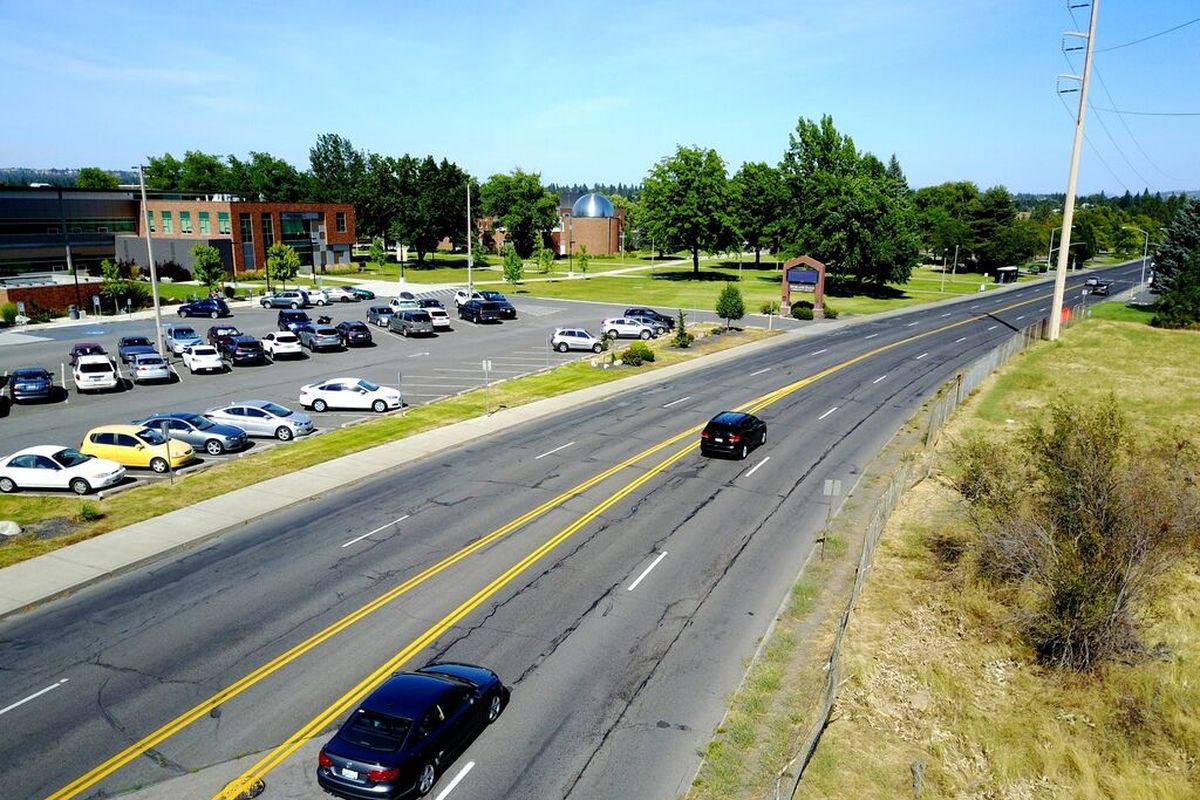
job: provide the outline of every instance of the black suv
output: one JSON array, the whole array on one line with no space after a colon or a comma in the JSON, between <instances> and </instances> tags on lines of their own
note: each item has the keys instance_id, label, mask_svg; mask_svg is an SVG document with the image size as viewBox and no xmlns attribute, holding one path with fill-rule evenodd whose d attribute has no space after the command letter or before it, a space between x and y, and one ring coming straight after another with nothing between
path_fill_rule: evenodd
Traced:
<instances>
[{"instance_id":1,"label":"black suv","mask_svg":"<svg viewBox=\"0 0 1200 800\"><path fill-rule=\"evenodd\" d=\"M727 411L719 414L711 419L701 433L700 448L702 455L725 454L745 459L750 450L764 444L766 435L766 424L756 416L747 413Z\"/></svg>"},{"instance_id":2,"label":"black suv","mask_svg":"<svg viewBox=\"0 0 1200 800\"><path fill-rule=\"evenodd\" d=\"M459 306L460 318L472 321L477 324L484 322L497 322L501 321L502 312L497 303L475 299L471 299Z\"/></svg>"},{"instance_id":3,"label":"black suv","mask_svg":"<svg viewBox=\"0 0 1200 800\"><path fill-rule=\"evenodd\" d=\"M516 319L517 313L515 308L502 293L492 290L482 290L479 293L484 301L494 303L498 308L500 315L503 319Z\"/></svg>"},{"instance_id":4,"label":"black suv","mask_svg":"<svg viewBox=\"0 0 1200 800\"><path fill-rule=\"evenodd\" d=\"M264 349L260 341L253 336L241 335L227 337L220 346L220 352L222 359L233 365L254 364L264 364L269 363Z\"/></svg>"},{"instance_id":5,"label":"black suv","mask_svg":"<svg viewBox=\"0 0 1200 800\"><path fill-rule=\"evenodd\" d=\"M300 310L288 309L283 309L278 312L277 325L280 331L296 332L297 327L311 323L311 320L305 311Z\"/></svg>"},{"instance_id":6,"label":"black suv","mask_svg":"<svg viewBox=\"0 0 1200 800\"><path fill-rule=\"evenodd\" d=\"M641 307L632 307L625 309L623 316L627 317L640 317L645 318L653 324L664 326L667 331L673 330L676 324L676 320L653 309Z\"/></svg>"}]
</instances>

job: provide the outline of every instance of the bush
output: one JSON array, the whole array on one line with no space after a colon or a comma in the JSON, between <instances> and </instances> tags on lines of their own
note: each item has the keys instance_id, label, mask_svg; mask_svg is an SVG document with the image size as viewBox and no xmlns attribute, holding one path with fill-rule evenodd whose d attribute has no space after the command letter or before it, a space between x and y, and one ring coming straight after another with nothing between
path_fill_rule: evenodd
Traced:
<instances>
[{"instance_id":1,"label":"bush","mask_svg":"<svg viewBox=\"0 0 1200 800\"><path fill-rule=\"evenodd\" d=\"M639 366L643 363L653 362L655 359L655 355L652 349L645 343L641 341L636 341L620 353L620 357L623 363L632 366Z\"/></svg>"},{"instance_id":2,"label":"bush","mask_svg":"<svg viewBox=\"0 0 1200 800\"><path fill-rule=\"evenodd\" d=\"M687 348L694 342L695 336L686 329L685 318L684 313L681 308L678 312L676 325L671 342L673 346L681 348Z\"/></svg>"},{"instance_id":3,"label":"bush","mask_svg":"<svg viewBox=\"0 0 1200 800\"><path fill-rule=\"evenodd\" d=\"M792 307L791 311L791 315L794 319L801 320L812 320L814 317L814 313L813 308L809 305L797 304Z\"/></svg>"},{"instance_id":4,"label":"bush","mask_svg":"<svg viewBox=\"0 0 1200 800\"><path fill-rule=\"evenodd\" d=\"M96 504L88 502L81 502L79 510L78 519L85 522L95 521L104 517L104 514Z\"/></svg>"},{"instance_id":5,"label":"bush","mask_svg":"<svg viewBox=\"0 0 1200 800\"><path fill-rule=\"evenodd\" d=\"M0 316L6 324L11 325L15 322L18 312L17 306L13 303L7 302L0 306Z\"/></svg>"},{"instance_id":6,"label":"bush","mask_svg":"<svg viewBox=\"0 0 1200 800\"><path fill-rule=\"evenodd\" d=\"M780 302L772 300L761 303L760 310L763 315L777 315L780 311Z\"/></svg>"},{"instance_id":7,"label":"bush","mask_svg":"<svg viewBox=\"0 0 1200 800\"><path fill-rule=\"evenodd\" d=\"M29 319L30 323L46 323L51 321L56 317L65 316L67 312L63 309L49 309L38 304L32 301L26 301L26 315Z\"/></svg>"},{"instance_id":8,"label":"bush","mask_svg":"<svg viewBox=\"0 0 1200 800\"><path fill-rule=\"evenodd\" d=\"M164 281L175 282L192 280L192 276L190 272L175 261L168 261L160 263L156 263L156 271L159 282Z\"/></svg>"},{"instance_id":9,"label":"bush","mask_svg":"<svg viewBox=\"0 0 1200 800\"><path fill-rule=\"evenodd\" d=\"M825 304L824 309L824 314L825 318L830 319L836 319L839 313L835 308Z\"/></svg>"},{"instance_id":10,"label":"bush","mask_svg":"<svg viewBox=\"0 0 1200 800\"><path fill-rule=\"evenodd\" d=\"M725 329L720 326L716 326L709 330L709 336L719 336L723 333Z\"/></svg>"}]
</instances>

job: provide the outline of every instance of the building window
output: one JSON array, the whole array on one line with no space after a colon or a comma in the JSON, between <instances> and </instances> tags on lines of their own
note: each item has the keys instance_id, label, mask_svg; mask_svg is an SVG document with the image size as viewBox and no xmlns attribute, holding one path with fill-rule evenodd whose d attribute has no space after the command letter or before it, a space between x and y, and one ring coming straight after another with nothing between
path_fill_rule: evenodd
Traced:
<instances>
[{"instance_id":1,"label":"building window","mask_svg":"<svg viewBox=\"0 0 1200 800\"><path fill-rule=\"evenodd\" d=\"M336 231L339 233L345 233L347 229L346 220L346 212L337 212L335 217L336 223Z\"/></svg>"},{"instance_id":2,"label":"building window","mask_svg":"<svg viewBox=\"0 0 1200 800\"><path fill-rule=\"evenodd\" d=\"M244 242L253 242L253 231L251 217L250 213L239 213L239 224L241 237Z\"/></svg>"},{"instance_id":3,"label":"building window","mask_svg":"<svg viewBox=\"0 0 1200 800\"><path fill-rule=\"evenodd\" d=\"M210 213L206 211L198 211L199 227L199 231L201 235L211 235L210 217Z\"/></svg>"},{"instance_id":4,"label":"building window","mask_svg":"<svg viewBox=\"0 0 1200 800\"><path fill-rule=\"evenodd\" d=\"M221 234L227 235L231 234L231 222L229 212L218 212L218 233Z\"/></svg>"},{"instance_id":5,"label":"building window","mask_svg":"<svg viewBox=\"0 0 1200 800\"><path fill-rule=\"evenodd\" d=\"M147 210L146 215L149 231L153 233L156 229L154 222L154 214L152 210Z\"/></svg>"},{"instance_id":6,"label":"building window","mask_svg":"<svg viewBox=\"0 0 1200 800\"><path fill-rule=\"evenodd\" d=\"M187 211L181 211L179 215L180 219L180 230L181 234L189 234L193 233L191 217L191 212Z\"/></svg>"},{"instance_id":7,"label":"building window","mask_svg":"<svg viewBox=\"0 0 1200 800\"><path fill-rule=\"evenodd\" d=\"M263 248L270 248L273 243L273 228L272 217L268 212L261 214L261 221Z\"/></svg>"},{"instance_id":8,"label":"building window","mask_svg":"<svg viewBox=\"0 0 1200 800\"><path fill-rule=\"evenodd\" d=\"M162 232L165 234L173 234L173 225L172 212L163 210L165 211L161 211L161 218Z\"/></svg>"}]
</instances>

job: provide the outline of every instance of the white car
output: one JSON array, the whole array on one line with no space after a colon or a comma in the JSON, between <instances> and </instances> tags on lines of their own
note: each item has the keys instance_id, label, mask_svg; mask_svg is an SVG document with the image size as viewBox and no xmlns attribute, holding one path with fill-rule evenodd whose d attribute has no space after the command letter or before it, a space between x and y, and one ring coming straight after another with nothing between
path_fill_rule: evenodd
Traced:
<instances>
[{"instance_id":1,"label":"white car","mask_svg":"<svg viewBox=\"0 0 1200 800\"><path fill-rule=\"evenodd\" d=\"M432 307L428 307L424 309L429 315L435 330L440 329L447 330L451 328L451 320L447 312L444 308Z\"/></svg>"},{"instance_id":2,"label":"white car","mask_svg":"<svg viewBox=\"0 0 1200 800\"><path fill-rule=\"evenodd\" d=\"M477 291L469 291L465 289L459 289L455 291L454 300L456 307L460 306L464 303L472 299L484 300L483 296Z\"/></svg>"},{"instance_id":3,"label":"white car","mask_svg":"<svg viewBox=\"0 0 1200 800\"><path fill-rule=\"evenodd\" d=\"M331 302L350 302L359 300L358 296L345 287L341 286L331 286L323 289L324 296Z\"/></svg>"},{"instance_id":4,"label":"white car","mask_svg":"<svg viewBox=\"0 0 1200 800\"><path fill-rule=\"evenodd\" d=\"M361 378L334 378L301 387L299 394L299 401L302 407L318 412L322 412L330 408L369 410L381 413L391 409L401 408L402 402L400 391L395 388L382 386Z\"/></svg>"},{"instance_id":5,"label":"white car","mask_svg":"<svg viewBox=\"0 0 1200 800\"><path fill-rule=\"evenodd\" d=\"M401 297L397 297L390 300L389 305L393 312L409 310L419 310L420 306L416 299L412 299Z\"/></svg>"},{"instance_id":6,"label":"white car","mask_svg":"<svg viewBox=\"0 0 1200 800\"><path fill-rule=\"evenodd\" d=\"M603 349L603 344L600 340L585 329L573 328L557 328L552 335L550 341L551 347L558 352L566 352L570 350L589 350L595 353L600 353Z\"/></svg>"},{"instance_id":7,"label":"white car","mask_svg":"<svg viewBox=\"0 0 1200 800\"><path fill-rule=\"evenodd\" d=\"M94 354L79 356L73 369L73 378L76 388L81 392L86 392L116 389L120 383L115 366L109 357L105 355Z\"/></svg>"},{"instance_id":8,"label":"white car","mask_svg":"<svg viewBox=\"0 0 1200 800\"><path fill-rule=\"evenodd\" d=\"M168 362L162 356L155 353L149 354L137 354L131 357L129 364L130 376L135 383L140 383L146 381L169 381L173 378Z\"/></svg>"},{"instance_id":9,"label":"white car","mask_svg":"<svg viewBox=\"0 0 1200 800\"><path fill-rule=\"evenodd\" d=\"M115 462L83 454L74 449L55 445L42 445L24 449L0 461L0 492L9 493L23 489L48 489L69 490L80 496L95 490L108 487L123 481L126 472L125 467Z\"/></svg>"},{"instance_id":10,"label":"white car","mask_svg":"<svg viewBox=\"0 0 1200 800\"><path fill-rule=\"evenodd\" d=\"M223 372L227 369L220 354L215 347L205 344L200 345L194 345L184 349L182 356L183 363L193 375L199 372Z\"/></svg>"},{"instance_id":11,"label":"white car","mask_svg":"<svg viewBox=\"0 0 1200 800\"><path fill-rule=\"evenodd\" d=\"M260 338L264 350L272 360L281 357L290 357L303 358L303 351L299 337L295 333L280 331L278 332L268 332Z\"/></svg>"},{"instance_id":12,"label":"white car","mask_svg":"<svg viewBox=\"0 0 1200 800\"><path fill-rule=\"evenodd\" d=\"M601 330L603 334L612 338L640 338L644 340L657 337L657 332L653 325L631 318L618 317L605 319L601 323Z\"/></svg>"}]
</instances>

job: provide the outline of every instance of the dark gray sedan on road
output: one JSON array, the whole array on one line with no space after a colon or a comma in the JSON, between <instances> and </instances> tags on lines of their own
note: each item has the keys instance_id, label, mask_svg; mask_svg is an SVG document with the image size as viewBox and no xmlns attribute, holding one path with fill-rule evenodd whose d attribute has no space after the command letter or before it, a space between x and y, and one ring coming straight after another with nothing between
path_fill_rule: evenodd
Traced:
<instances>
[{"instance_id":1,"label":"dark gray sedan on road","mask_svg":"<svg viewBox=\"0 0 1200 800\"><path fill-rule=\"evenodd\" d=\"M171 412L158 414L134 421L132 423L161 431L165 423L170 438L183 440L197 450L203 450L210 455L218 455L242 449L248 445L247 431L237 426L214 422L206 417L192 412Z\"/></svg>"}]
</instances>

